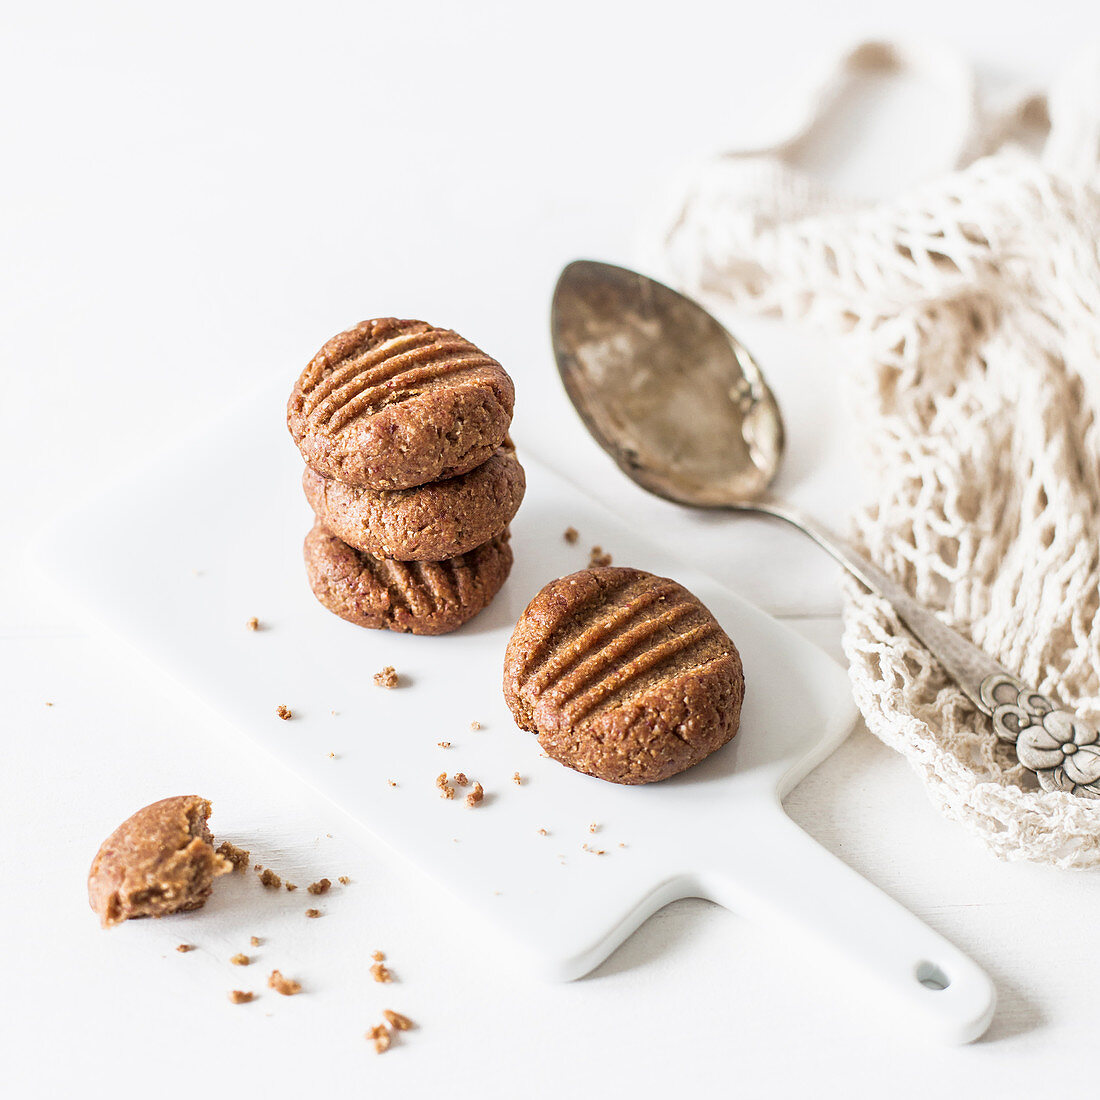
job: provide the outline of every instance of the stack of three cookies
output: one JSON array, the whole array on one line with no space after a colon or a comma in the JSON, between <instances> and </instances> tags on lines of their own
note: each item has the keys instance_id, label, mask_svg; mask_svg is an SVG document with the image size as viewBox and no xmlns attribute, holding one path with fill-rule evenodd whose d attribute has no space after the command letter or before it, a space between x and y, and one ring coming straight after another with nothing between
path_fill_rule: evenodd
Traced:
<instances>
[{"instance_id":1,"label":"stack of three cookies","mask_svg":"<svg viewBox=\"0 0 1100 1100\"><path fill-rule=\"evenodd\" d=\"M487 606L508 576L512 562L508 527L522 500L526 480L508 435L514 401L514 385L500 364L456 333L418 321L384 318L364 322L326 342L298 379L288 403L288 427L307 464L302 484L317 521L304 542L307 573L314 595L328 610L357 625L421 634L442 634L457 628Z\"/></svg>"}]
</instances>

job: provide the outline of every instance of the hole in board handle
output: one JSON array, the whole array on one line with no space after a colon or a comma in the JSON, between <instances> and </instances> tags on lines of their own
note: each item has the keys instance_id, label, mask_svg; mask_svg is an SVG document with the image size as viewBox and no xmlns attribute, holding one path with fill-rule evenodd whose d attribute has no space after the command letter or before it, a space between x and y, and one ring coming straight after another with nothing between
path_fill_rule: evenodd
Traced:
<instances>
[{"instance_id":1,"label":"hole in board handle","mask_svg":"<svg viewBox=\"0 0 1100 1100\"><path fill-rule=\"evenodd\" d=\"M918 963L915 972L918 981L926 988L933 991L942 991L950 987L950 980L940 967L926 960Z\"/></svg>"}]
</instances>

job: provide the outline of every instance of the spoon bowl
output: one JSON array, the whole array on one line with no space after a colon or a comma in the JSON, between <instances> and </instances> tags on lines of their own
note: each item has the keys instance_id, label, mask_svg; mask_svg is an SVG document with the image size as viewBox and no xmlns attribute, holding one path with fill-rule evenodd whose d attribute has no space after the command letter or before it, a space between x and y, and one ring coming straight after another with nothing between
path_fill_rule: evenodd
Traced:
<instances>
[{"instance_id":1,"label":"spoon bowl","mask_svg":"<svg viewBox=\"0 0 1100 1100\"><path fill-rule=\"evenodd\" d=\"M657 495L681 503L705 507L727 507L759 498L776 475L785 442L779 407L750 353L703 308L666 286L630 270L583 259L567 265L558 282L552 305L552 339L559 370L568 394L592 434L629 477Z\"/></svg>"}]
</instances>

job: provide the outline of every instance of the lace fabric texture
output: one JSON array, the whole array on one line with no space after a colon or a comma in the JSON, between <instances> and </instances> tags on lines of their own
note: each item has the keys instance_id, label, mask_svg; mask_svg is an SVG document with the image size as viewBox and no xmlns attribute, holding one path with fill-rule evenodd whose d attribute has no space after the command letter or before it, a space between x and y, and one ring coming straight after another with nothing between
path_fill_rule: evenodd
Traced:
<instances>
[{"instance_id":1,"label":"lace fabric texture","mask_svg":"<svg viewBox=\"0 0 1100 1100\"><path fill-rule=\"evenodd\" d=\"M838 333L846 345L853 418L867 470L873 471L872 497L854 518L854 541L914 595L1040 692L1086 716L1100 717L1100 196L1100 125L1087 109L1100 102L1100 66L1079 69L1048 97L1052 130L1041 158L1010 144L1017 120L1049 106L1042 96L972 127L963 166L897 199L871 205L843 200L787 162L789 143L770 150L720 156L691 170L660 228L661 275L693 296L801 321ZM844 645L856 700L872 733L908 758L939 810L971 831L998 856L1080 868L1100 864L1100 803L1041 789L990 725L883 603L850 580L845 588ZM841 63L899 64L896 52L864 46Z\"/></svg>"}]
</instances>

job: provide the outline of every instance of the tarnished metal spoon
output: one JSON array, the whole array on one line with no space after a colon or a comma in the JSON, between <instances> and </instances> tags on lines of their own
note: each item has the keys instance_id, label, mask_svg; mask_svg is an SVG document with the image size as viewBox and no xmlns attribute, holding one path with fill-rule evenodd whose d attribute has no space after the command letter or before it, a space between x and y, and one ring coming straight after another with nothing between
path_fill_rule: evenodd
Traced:
<instances>
[{"instance_id":1,"label":"tarnished metal spoon","mask_svg":"<svg viewBox=\"0 0 1100 1100\"><path fill-rule=\"evenodd\" d=\"M1036 773L1043 788L1100 798L1100 730L1095 723L1059 709L930 612L848 542L811 517L766 493L782 458L784 434L779 408L759 369L744 347L698 304L655 280L621 267L581 259L562 271L554 293L551 324L554 353L567 393L594 438L632 480L657 495L687 505L762 513L784 520L810 536L874 593L888 601L908 628L942 664L980 711L991 716L998 738L1014 744L1022 765Z\"/></svg>"}]
</instances>

